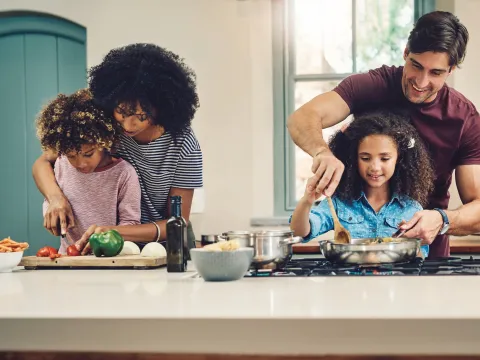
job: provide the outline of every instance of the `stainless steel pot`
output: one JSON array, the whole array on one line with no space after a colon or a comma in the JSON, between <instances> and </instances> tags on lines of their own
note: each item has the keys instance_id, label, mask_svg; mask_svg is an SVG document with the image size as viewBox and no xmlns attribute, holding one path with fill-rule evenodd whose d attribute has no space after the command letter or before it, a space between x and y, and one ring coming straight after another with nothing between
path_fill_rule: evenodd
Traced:
<instances>
[{"instance_id":1,"label":"stainless steel pot","mask_svg":"<svg viewBox=\"0 0 480 360\"><path fill-rule=\"evenodd\" d=\"M283 267L292 258L292 245L302 241L302 237L294 237L292 231L280 231L274 230L272 231L264 231L256 232L253 239L254 255L252 262L252 267L259 269L274 269Z\"/></svg>"},{"instance_id":2,"label":"stainless steel pot","mask_svg":"<svg viewBox=\"0 0 480 360\"><path fill-rule=\"evenodd\" d=\"M219 235L201 235L201 240L195 240L195 246L196 248L200 248L204 246L218 242L220 239L219 240Z\"/></svg>"},{"instance_id":3,"label":"stainless steel pot","mask_svg":"<svg viewBox=\"0 0 480 360\"><path fill-rule=\"evenodd\" d=\"M250 247L254 248L254 256L252 262L252 267L259 269L274 269L283 267L292 257L292 245L302 241L302 237L293 237L293 231L268 230L270 231L260 231L256 232L244 231L228 231L219 236L219 240L231 240L236 239L240 242L240 247Z\"/></svg>"},{"instance_id":4,"label":"stainless steel pot","mask_svg":"<svg viewBox=\"0 0 480 360\"><path fill-rule=\"evenodd\" d=\"M327 260L334 263L355 264L376 264L387 263L408 262L413 260L417 255L420 249L421 239L397 238L387 238L389 241L382 241L382 238L374 239L364 239L352 239L350 244L342 244L336 243L330 240L319 241L320 249Z\"/></svg>"},{"instance_id":5,"label":"stainless steel pot","mask_svg":"<svg viewBox=\"0 0 480 360\"><path fill-rule=\"evenodd\" d=\"M219 240L228 240L237 239L239 242L240 247L253 247L254 245L255 232L245 231L227 231L229 232L224 232L220 237L219 235Z\"/></svg>"}]
</instances>

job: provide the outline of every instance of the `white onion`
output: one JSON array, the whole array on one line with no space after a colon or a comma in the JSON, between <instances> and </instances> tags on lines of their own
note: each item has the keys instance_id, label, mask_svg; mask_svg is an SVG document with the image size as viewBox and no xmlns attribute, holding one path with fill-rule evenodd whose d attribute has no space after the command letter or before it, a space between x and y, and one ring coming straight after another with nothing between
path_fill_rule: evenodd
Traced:
<instances>
[{"instance_id":1,"label":"white onion","mask_svg":"<svg viewBox=\"0 0 480 360\"><path fill-rule=\"evenodd\" d=\"M133 242L129 241L125 241L123 247L123 248L119 255L138 255L140 254L140 250L138 246Z\"/></svg>"},{"instance_id":2,"label":"white onion","mask_svg":"<svg viewBox=\"0 0 480 360\"><path fill-rule=\"evenodd\" d=\"M146 257L153 257L157 258L161 257L165 257L167 256L166 249L160 243L152 242L153 243L148 243L142 250L140 255Z\"/></svg>"}]
</instances>

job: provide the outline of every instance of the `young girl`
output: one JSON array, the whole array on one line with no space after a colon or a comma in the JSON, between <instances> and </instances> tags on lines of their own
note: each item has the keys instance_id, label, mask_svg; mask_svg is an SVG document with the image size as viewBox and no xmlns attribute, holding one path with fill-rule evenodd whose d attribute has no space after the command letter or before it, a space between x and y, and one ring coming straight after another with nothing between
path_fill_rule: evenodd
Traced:
<instances>
[{"instance_id":1,"label":"young girl","mask_svg":"<svg viewBox=\"0 0 480 360\"><path fill-rule=\"evenodd\" d=\"M56 181L71 205L75 220L75 226L68 229L65 240L62 236L59 253L64 255L68 246L79 240L84 233L92 224L103 225L117 224L122 225L140 224L140 186L135 169L126 161L112 157L110 151L113 145L119 141L122 130L116 121L94 105L91 94L88 90L81 90L70 96L60 94L43 109L37 120L37 132L43 151L52 159L56 159L54 169ZM60 224L47 211L49 203L46 199L43 204L44 224L46 228L58 228Z\"/></svg>"},{"instance_id":2,"label":"young girl","mask_svg":"<svg viewBox=\"0 0 480 360\"><path fill-rule=\"evenodd\" d=\"M332 152L345 166L345 170L335 194L332 200L341 224L348 229L353 238L390 237L396 232L400 223L411 219L415 212L422 210L433 187L433 169L427 151L414 127L410 125L407 118L395 113L380 110L358 115L345 130L337 132L332 138L329 145ZM313 189L307 188L292 215L290 226L296 236L302 236L307 241L333 229L333 221L326 198L311 210L313 204L320 194L316 194ZM421 247L424 256L428 256L428 244Z\"/></svg>"}]
</instances>

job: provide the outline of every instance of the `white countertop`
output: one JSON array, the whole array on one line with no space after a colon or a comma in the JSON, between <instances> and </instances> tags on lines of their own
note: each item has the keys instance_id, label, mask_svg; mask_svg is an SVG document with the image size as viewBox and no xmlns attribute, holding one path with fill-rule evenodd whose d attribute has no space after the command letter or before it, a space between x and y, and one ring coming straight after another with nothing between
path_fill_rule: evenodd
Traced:
<instances>
[{"instance_id":1,"label":"white countertop","mask_svg":"<svg viewBox=\"0 0 480 360\"><path fill-rule=\"evenodd\" d=\"M422 277L342 277L246 278L233 282L213 283L194 277L193 271L181 274L168 274L165 268L154 270L25 270L20 268L12 273L0 274L0 350L116 351L178 353L327 354L480 354L479 332L480 328L480 276Z\"/></svg>"}]
</instances>

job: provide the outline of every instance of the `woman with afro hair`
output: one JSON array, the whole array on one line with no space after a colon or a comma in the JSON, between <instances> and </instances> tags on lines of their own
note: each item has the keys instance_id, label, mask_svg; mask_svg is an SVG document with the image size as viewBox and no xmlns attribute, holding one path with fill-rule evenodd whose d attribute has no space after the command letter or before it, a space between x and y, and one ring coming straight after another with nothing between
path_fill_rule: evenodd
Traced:
<instances>
[{"instance_id":1,"label":"woman with afro hair","mask_svg":"<svg viewBox=\"0 0 480 360\"><path fill-rule=\"evenodd\" d=\"M423 209L433 188L434 174L429 155L415 128L409 123L409 119L398 112L378 110L357 115L346 129L338 131L331 139L329 145L332 152L345 166L345 170L335 193L331 198L341 223L350 233L353 238L391 237L397 230L400 223L410 220L416 212ZM312 187L307 187L303 196L299 201L290 220L290 226L295 235L303 237L306 242L333 229L333 221L326 198L312 208L315 201L319 196ZM428 245L423 245L421 249L424 257L428 256Z\"/></svg>"},{"instance_id":2,"label":"woman with afro hair","mask_svg":"<svg viewBox=\"0 0 480 360\"><path fill-rule=\"evenodd\" d=\"M77 247L83 248L83 254L88 251L88 238L92 233L115 229L127 240L136 242L141 246L148 242L166 240L166 222L169 217L168 198L176 195L182 197L182 214L188 223L194 190L203 186L203 163L201 149L191 127L191 122L199 105L195 74L178 55L156 45L139 43L111 50L99 65L92 67L89 72L89 87L96 105L114 118L123 129L118 145L114 149L114 155L123 158L134 167L138 175L141 191L141 225L118 226L114 224L98 226L92 225L77 243ZM75 226L75 221L70 204L56 182L52 168L52 157L42 155L33 165L33 175L39 189L50 203L46 215L50 218L48 230L55 235L66 232L67 228ZM193 232L189 223L189 247L194 245Z\"/></svg>"}]
</instances>

